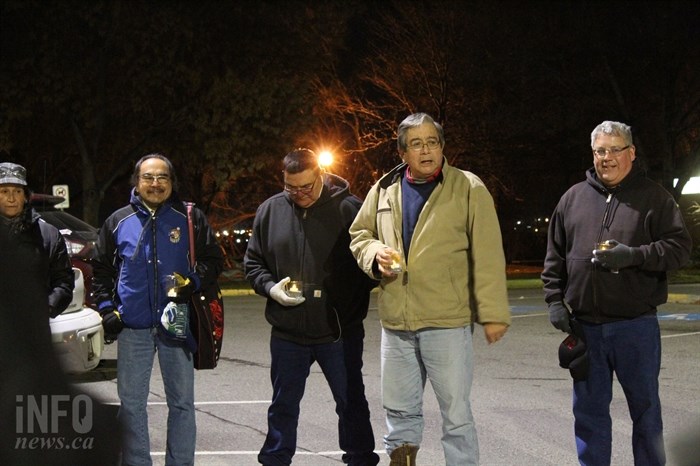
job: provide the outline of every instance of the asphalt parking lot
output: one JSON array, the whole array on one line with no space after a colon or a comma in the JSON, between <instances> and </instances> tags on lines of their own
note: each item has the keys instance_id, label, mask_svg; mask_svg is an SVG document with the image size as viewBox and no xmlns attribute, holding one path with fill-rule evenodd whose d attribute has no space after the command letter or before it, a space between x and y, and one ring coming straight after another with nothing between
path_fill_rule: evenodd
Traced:
<instances>
[{"instance_id":1,"label":"asphalt parking lot","mask_svg":"<svg viewBox=\"0 0 700 466\"><path fill-rule=\"evenodd\" d=\"M510 290L513 326L501 342L488 347L478 326L475 333L475 377L471 398L479 436L482 465L578 465L572 435L571 382L567 371L558 367L556 350L564 335L550 326L540 290ZM226 296L226 330L222 356L217 370L196 372L196 398L198 431L196 465L226 465L245 466L257 464L256 457L266 432L266 412L271 394L269 378L269 327L263 316L264 299L254 295ZM679 464L677 442L690 436L699 441L700 406L697 395L700 378L700 284L671 288L673 302L660 309L663 351L660 381L669 464ZM337 442L336 419L332 398L318 367L313 366L302 405L297 452L293 464L308 466L343 464ZM381 466L389 463L381 442L385 429L380 392L380 368L379 353L380 329L374 295L366 322L365 359L364 375ZM106 402L118 404L116 385L116 353L118 342L105 347L102 364L94 372L72 379L80 388ZM154 369L148 409L154 465L164 464L165 432L167 410L160 372ZM611 411L613 422L613 465L633 465L630 443L631 423L621 388L616 384ZM425 399L425 434L417 460L420 466L436 466L444 463L440 441L440 419L437 404L428 384Z\"/></svg>"}]
</instances>

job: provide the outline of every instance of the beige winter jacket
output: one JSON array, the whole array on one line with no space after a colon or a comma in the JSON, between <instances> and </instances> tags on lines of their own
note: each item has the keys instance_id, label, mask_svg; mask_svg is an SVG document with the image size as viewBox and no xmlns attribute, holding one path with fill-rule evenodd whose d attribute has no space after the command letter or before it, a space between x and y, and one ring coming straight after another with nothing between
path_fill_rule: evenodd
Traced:
<instances>
[{"instance_id":1,"label":"beige winter jacket","mask_svg":"<svg viewBox=\"0 0 700 466\"><path fill-rule=\"evenodd\" d=\"M511 324L506 288L505 263L500 229L492 197L481 180L474 174L449 166L445 160L443 167L443 176L421 211L411 241L404 271L394 280L383 278L380 284L379 314L383 327L388 329L416 331L425 328L458 328L474 322ZM373 278L380 278L375 263L375 254L386 245L404 254L402 243L401 178L405 170L405 163L388 173L372 187L350 229L351 241L350 248L360 267Z\"/></svg>"}]
</instances>

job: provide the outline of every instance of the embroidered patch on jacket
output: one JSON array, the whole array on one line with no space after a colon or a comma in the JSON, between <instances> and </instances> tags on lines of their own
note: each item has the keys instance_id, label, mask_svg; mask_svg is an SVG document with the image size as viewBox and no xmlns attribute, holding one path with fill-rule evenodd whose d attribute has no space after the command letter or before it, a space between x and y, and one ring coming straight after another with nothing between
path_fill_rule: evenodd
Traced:
<instances>
[{"instance_id":1,"label":"embroidered patch on jacket","mask_svg":"<svg viewBox=\"0 0 700 466\"><path fill-rule=\"evenodd\" d=\"M181 235L181 231L179 227L177 227L170 231L169 236L170 241L173 243L177 243L180 241Z\"/></svg>"}]
</instances>

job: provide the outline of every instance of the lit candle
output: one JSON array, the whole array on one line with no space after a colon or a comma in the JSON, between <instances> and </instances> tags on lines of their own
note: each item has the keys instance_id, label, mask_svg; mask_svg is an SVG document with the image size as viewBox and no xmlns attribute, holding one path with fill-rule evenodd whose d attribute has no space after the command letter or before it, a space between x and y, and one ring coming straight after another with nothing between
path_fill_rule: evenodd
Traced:
<instances>
[{"instance_id":1,"label":"lit candle","mask_svg":"<svg viewBox=\"0 0 700 466\"><path fill-rule=\"evenodd\" d=\"M395 274L402 273L403 269L401 262L401 257L399 253L394 251L391 255L392 259L392 263L390 267L391 272Z\"/></svg>"},{"instance_id":2,"label":"lit candle","mask_svg":"<svg viewBox=\"0 0 700 466\"><path fill-rule=\"evenodd\" d=\"M285 292L291 297L297 298L302 296L303 285L301 281L295 281L297 280L288 282Z\"/></svg>"}]
</instances>

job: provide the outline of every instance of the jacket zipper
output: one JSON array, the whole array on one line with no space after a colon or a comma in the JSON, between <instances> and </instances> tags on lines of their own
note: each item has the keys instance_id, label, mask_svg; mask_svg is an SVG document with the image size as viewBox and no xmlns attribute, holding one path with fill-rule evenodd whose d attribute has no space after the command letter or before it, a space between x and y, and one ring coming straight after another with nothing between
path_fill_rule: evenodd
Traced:
<instances>
[{"instance_id":1,"label":"jacket zipper","mask_svg":"<svg viewBox=\"0 0 700 466\"><path fill-rule=\"evenodd\" d=\"M608 193L608 196L606 200L606 206L600 230L598 235L597 242L601 242L605 228L611 208L611 202L613 195L612 193Z\"/></svg>"},{"instance_id":2,"label":"jacket zipper","mask_svg":"<svg viewBox=\"0 0 700 466\"><path fill-rule=\"evenodd\" d=\"M300 278L305 285L307 282L305 276L304 278L305 248L305 243L306 245L305 237L303 233L304 230L303 223L300 222L299 226L301 230L299 237L302 241L301 248L301 254L299 268ZM305 223L307 217L308 209L303 209L302 219Z\"/></svg>"},{"instance_id":3,"label":"jacket zipper","mask_svg":"<svg viewBox=\"0 0 700 466\"><path fill-rule=\"evenodd\" d=\"M593 280L593 314L594 321L597 322L600 315L598 300L599 275L598 274L599 268L596 263L591 263ZM603 235L611 208L611 202L613 194L609 192L606 201L606 206L598 236L596 242L601 242Z\"/></svg>"},{"instance_id":4,"label":"jacket zipper","mask_svg":"<svg viewBox=\"0 0 700 466\"><path fill-rule=\"evenodd\" d=\"M153 311L156 315L155 323L152 319L152 326L157 328L159 321L157 317L158 313L159 299L159 283L158 266L157 243L156 215L154 211L151 218L152 224L153 250L154 283L154 305Z\"/></svg>"}]
</instances>

